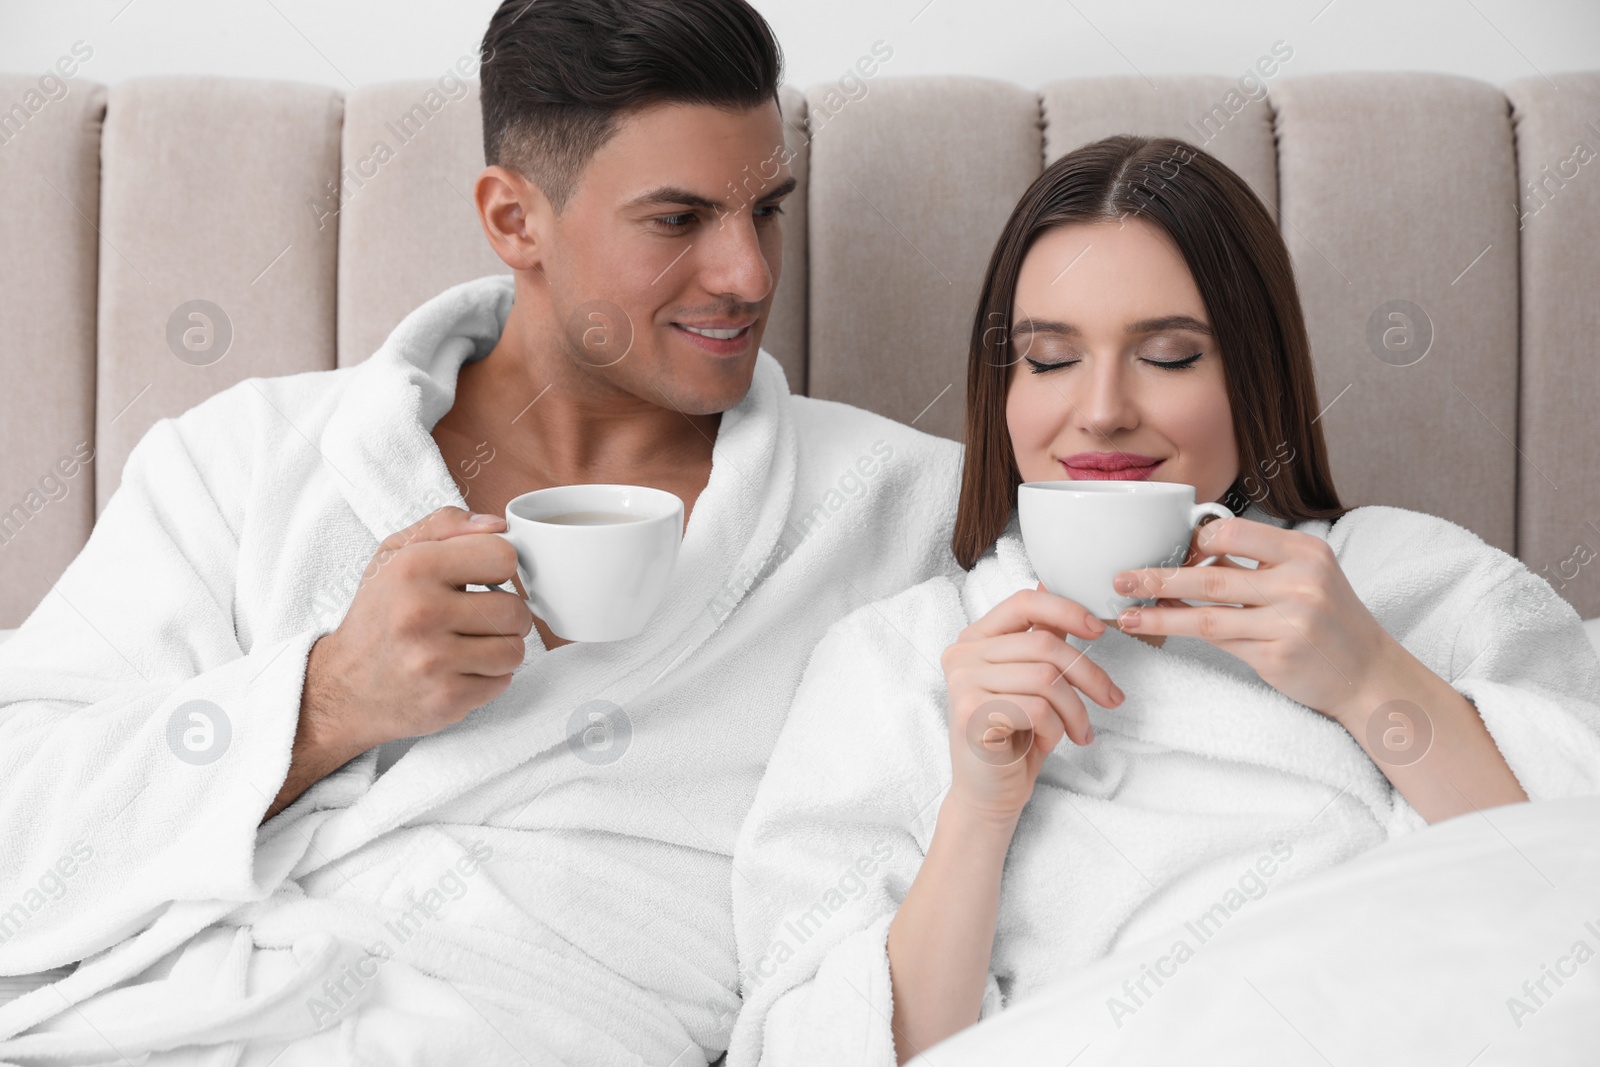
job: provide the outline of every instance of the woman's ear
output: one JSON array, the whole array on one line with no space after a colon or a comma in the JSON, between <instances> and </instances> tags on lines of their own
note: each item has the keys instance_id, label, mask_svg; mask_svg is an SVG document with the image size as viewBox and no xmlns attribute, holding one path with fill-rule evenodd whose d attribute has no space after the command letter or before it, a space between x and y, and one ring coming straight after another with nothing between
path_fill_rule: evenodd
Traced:
<instances>
[{"instance_id":1,"label":"woman's ear","mask_svg":"<svg viewBox=\"0 0 1600 1067\"><path fill-rule=\"evenodd\" d=\"M475 203L485 235L497 255L515 271L540 270L542 251L547 245L554 212L542 189L517 172L498 165L485 167L474 183Z\"/></svg>"}]
</instances>

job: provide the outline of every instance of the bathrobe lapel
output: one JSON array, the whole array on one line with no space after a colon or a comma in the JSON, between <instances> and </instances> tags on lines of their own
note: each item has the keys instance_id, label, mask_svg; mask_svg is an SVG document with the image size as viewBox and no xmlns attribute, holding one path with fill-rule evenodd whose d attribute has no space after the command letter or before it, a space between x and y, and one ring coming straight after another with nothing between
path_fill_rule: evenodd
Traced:
<instances>
[{"instance_id":1,"label":"bathrobe lapel","mask_svg":"<svg viewBox=\"0 0 1600 1067\"><path fill-rule=\"evenodd\" d=\"M1353 793L1381 814L1389 808L1386 781L1353 737L1340 725L1273 689L1239 658L1199 638L1169 637L1159 648L1111 627L1093 642L1070 637L1072 647L1087 651L1127 695L1121 708L1104 709L1080 693L1097 731L1117 733L1172 749L1286 771ZM1015 591L1035 588L1038 580L1021 541L1016 514L992 551L970 571L962 595L969 619L976 619ZM1284 528L1289 524L1252 505L1240 517ZM1071 744L1056 748L1051 758L1074 758Z\"/></svg>"},{"instance_id":2,"label":"bathrobe lapel","mask_svg":"<svg viewBox=\"0 0 1600 1067\"><path fill-rule=\"evenodd\" d=\"M689 657L729 615L729 573L757 572L774 551L792 505L797 466L796 439L786 378L773 357L762 352L747 397L723 415L713 450L711 475L691 513L672 578L661 606L642 635L629 641L598 644L575 643L545 651L535 639L506 693L442 732L423 738L340 812L321 822L295 877L321 865L566 741L571 711L589 701L603 700L622 707ZM456 375L463 362L489 353L510 309L510 280L495 277L457 288L473 291L454 322L404 322L367 364L370 387L350 391L366 400L330 420L324 448L350 503L377 541L446 503L465 506L429 433L453 402Z\"/></svg>"}]
</instances>

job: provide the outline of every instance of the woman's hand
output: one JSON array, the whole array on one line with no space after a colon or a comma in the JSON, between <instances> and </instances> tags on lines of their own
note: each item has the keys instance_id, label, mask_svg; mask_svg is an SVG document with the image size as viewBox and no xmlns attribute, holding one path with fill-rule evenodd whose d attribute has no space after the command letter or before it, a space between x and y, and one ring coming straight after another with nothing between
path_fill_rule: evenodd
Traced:
<instances>
[{"instance_id":1,"label":"woman's hand","mask_svg":"<svg viewBox=\"0 0 1600 1067\"><path fill-rule=\"evenodd\" d=\"M1224 558L1207 567L1145 568L1120 572L1113 581L1117 590L1128 595L1163 598L1159 606L1129 609L1117 621L1125 632L1199 637L1246 662L1269 685L1296 701L1343 723L1361 699L1360 687L1400 646L1380 625L1352 589L1329 544L1314 535L1235 517L1206 523L1196 533L1196 558L1204 554L1231 555L1257 560L1261 565L1253 571ZM1214 601L1215 605L1197 606L1174 603L1185 599Z\"/></svg>"},{"instance_id":2,"label":"woman's hand","mask_svg":"<svg viewBox=\"0 0 1600 1067\"><path fill-rule=\"evenodd\" d=\"M1016 822L1029 799L1042 760L1065 735L1081 746L1093 739L1086 712L1074 686L1094 695L1101 706L1114 706L1124 699L1101 667L1064 641L1067 633L1093 640L1106 630L1082 605L1037 589L1019 591L967 627L941 657L947 684L953 782L941 805L926 855L891 924L887 941L894 1010L892 1024L898 1060L902 1063L978 1019L995 937L1001 876Z\"/></svg>"},{"instance_id":3,"label":"woman's hand","mask_svg":"<svg viewBox=\"0 0 1600 1067\"><path fill-rule=\"evenodd\" d=\"M1384 630L1352 590L1330 547L1317 536L1237 518L1206 523L1197 533L1198 554L1228 554L1258 560L1261 565L1254 572L1223 559L1211 567L1141 568L1117 575L1134 579L1132 595L1213 601L1222 606L1168 605L1138 609L1138 625L1121 624L1133 632L1197 636L1245 661L1273 688L1343 725L1360 744L1403 797L1430 823L1471 811L1528 799L1472 703Z\"/></svg>"},{"instance_id":4,"label":"woman's hand","mask_svg":"<svg viewBox=\"0 0 1600 1067\"><path fill-rule=\"evenodd\" d=\"M1064 641L1068 633L1092 641L1106 629L1084 606L1045 591L1042 584L1035 590L1018 591L967 627L941 657L946 678L953 781L948 800L989 822L1013 826L1028 800L1043 759L1065 735L1081 746L1093 740L1088 715L1074 685L1108 708L1121 703L1124 697L1101 667Z\"/></svg>"}]
</instances>

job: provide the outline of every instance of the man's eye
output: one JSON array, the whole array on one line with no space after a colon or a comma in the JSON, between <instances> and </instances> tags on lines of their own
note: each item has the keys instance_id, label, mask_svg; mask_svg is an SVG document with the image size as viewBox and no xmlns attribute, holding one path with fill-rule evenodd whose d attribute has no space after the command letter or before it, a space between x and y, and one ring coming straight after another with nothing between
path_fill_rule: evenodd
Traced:
<instances>
[{"instance_id":1,"label":"man's eye","mask_svg":"<svg viewBox=\"0 0 1600 1067\"><path fill-rule=\"evenodd\" d=\"M756 209L756 216L759 218L774 218L784 214L782 206L778 204L769 204Z\"/></svg>"},{"instance_id":2,"label":"man's eye","mask_svg":"<svg viewBox=\"0 0 1600 1067\"><path fill-rule=\"evenodd\" d=\"M658 218L654 221L663 228L671 230L682 230L695 221L695 215L691 213L682 213Z\"/></svg>"}]
</instances>

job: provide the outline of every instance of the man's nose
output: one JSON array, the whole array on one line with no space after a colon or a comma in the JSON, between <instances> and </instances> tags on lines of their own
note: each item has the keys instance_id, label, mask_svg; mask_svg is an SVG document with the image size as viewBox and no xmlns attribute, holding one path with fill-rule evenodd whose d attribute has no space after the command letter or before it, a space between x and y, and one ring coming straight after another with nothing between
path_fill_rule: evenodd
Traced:
<instances>
[{"instance_id":1,"label":"man's nose","mask_svg":"<svg viewBox=\"0 0 1600 1067\"><path fill-rule=\"evenodd\" d=\"M753 220L732 212L713 225L704 238L707 246L700 260L700 282L710 294L748 304L757 304L763 301L772 289L773 277L761 245Z\"/></svg>"}]
</instances>

